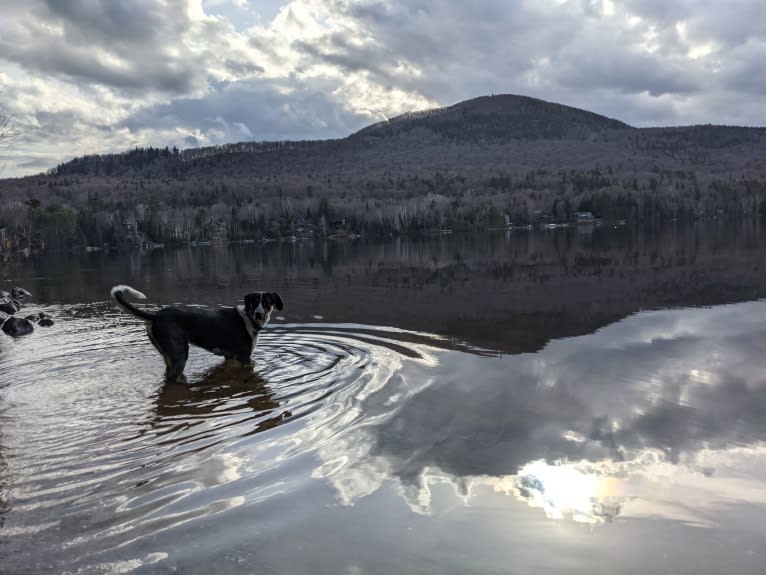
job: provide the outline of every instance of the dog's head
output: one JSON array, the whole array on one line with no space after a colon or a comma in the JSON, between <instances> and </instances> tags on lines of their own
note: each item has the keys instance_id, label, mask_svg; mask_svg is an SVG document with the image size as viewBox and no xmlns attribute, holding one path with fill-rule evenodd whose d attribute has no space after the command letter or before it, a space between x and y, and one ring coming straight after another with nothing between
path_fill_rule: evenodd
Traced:
<instances>
[{"instance_id":1,"label":"dog's head","mask_svg":"<svg viewBox=\"0 0 766 575\"><path fill-rule=\"evenodd\" d=\"M245 304L245 311L258 329L262 328L268 323L272 309L283 310L283 303L281 298L276 292L257 292L246 295L244 300Z\"/></svg>"}]
</instances>

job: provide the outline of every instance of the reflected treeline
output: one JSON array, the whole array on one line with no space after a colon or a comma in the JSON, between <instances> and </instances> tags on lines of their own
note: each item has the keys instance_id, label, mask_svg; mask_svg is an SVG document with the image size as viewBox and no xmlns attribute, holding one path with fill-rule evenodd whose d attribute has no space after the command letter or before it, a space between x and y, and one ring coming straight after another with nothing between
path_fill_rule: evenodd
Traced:
<instances>
[{"instance_id":1,"label":"reflected treeline","mask_svg":"<svg viewBox=\"0 0 766 575\"><path fill-rule=\"evenodd\" d=\"M111 285L128 282L149 295L148 305L180 302L207 305L234 305L248 290L278 289L286 301L285 318L295 322L320 317L328 321L387 325L436 333L490 348L513 352L537 350L550 339L590 332L640 309L692 305L709 305L753 299L765 295L762 256L766 235L757 224L732 227L720 221L706 224L658 228L580 226L561 229L450 235L416 239L396 238L381 242L317 240L265 245L221 245L84 255L79 260L44 258L29 261L16 270L40 301L71 302L107 299Z\"/></svg>"}]
</instances>

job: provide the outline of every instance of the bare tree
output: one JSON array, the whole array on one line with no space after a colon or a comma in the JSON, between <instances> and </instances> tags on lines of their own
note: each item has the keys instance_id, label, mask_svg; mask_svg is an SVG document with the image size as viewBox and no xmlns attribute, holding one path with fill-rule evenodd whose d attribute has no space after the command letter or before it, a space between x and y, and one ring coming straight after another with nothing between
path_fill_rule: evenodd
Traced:
<instances>
[{"instance_id":1,"label":"bare tree","mask_svg":"<svg viewBox=\"0 0 766 575\"><path fill-rule=\"evenodd\" d=\"M18 131L14 119L11 115L4 113L2 108L2 104L0 102L0 173L2 173L7 159L13 148L14 141L18 135Z\"/></svg>"}]
</instances>

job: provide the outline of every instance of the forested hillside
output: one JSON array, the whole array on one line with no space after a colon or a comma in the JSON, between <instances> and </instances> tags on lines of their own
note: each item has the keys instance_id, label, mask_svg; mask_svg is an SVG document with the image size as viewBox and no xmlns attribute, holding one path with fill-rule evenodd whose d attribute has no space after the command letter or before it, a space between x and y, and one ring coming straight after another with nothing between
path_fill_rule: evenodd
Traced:
<instances>
[{"instance_id":1,"label":"forested hillside","mask_svg":"<svg viewBox=\"0 0 766 575\"><path fill-rule=\"evenodd\" d=\"M370 236L573 221L577 211L589 211L599 218L630 221L711 218L761 218L766 200L766 128L702 126L638 129L591 112L521 96L486 96L444 108L408 114L368 127L343 139L323 141L246 142L186 150L149 148L75 158L42 175L0 181L0 233L4 252L26 248L65 249L88 246L223 240L256 240L291 235L355 233Z\"/></svg>"}]
</instances>

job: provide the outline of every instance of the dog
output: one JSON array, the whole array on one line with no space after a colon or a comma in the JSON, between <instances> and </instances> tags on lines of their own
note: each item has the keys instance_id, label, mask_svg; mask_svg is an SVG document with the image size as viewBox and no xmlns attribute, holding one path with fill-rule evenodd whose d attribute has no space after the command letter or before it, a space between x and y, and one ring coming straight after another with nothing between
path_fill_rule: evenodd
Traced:
<instances>
[{"instance_id":1,"label":"dog","mask_svg":"<svg viewBox=\"0 0 766 575\"><path fill-rule=\"evenodd\" d=\"M136 308L125 299L126 294L142 299L147 299L144 294L127 285L117 285L112 288L111 295L123 309L147 322L147 331L150 341L163 357L166 365L166 378L171 381L181 376L186 365L190 343L227 359L234 359L245 365L251 364L251 356L260 332L268 322L273 309L283 310L283 301L276 292L256 292L247 294L244 299L244 305L216 310L183 309L168 307L153 311Z\"/></svg>"}]
</instances>

